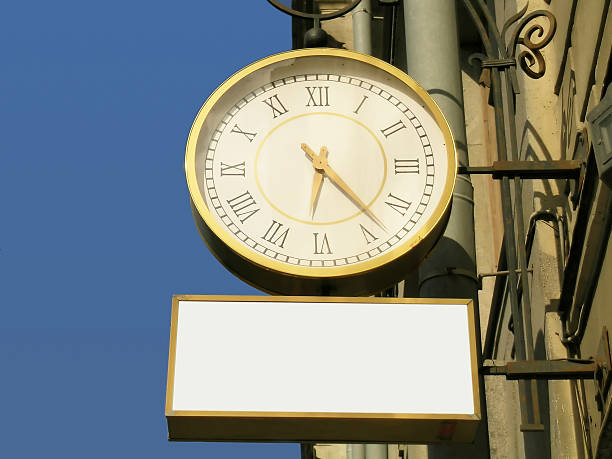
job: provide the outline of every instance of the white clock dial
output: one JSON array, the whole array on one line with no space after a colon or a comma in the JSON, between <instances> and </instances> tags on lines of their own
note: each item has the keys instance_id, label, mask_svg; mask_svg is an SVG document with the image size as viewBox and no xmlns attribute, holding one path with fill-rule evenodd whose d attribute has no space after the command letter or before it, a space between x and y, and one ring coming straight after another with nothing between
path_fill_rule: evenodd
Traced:
<instances>
[{"instance_id":1,"label":"white clock dial","mask_svg":"<svg viewBox=\"0 0 612 459\"><path fill-rule=\"evenodd\" d=\"M299 58L275 58L269 64L261 63L249 72L225 83L228 87L212 96L197 119L189 139L186 163L188 182L195 206L207 227L226 245L248 262L292 276L332 278L350 276L375 269L404 255L419 244L447 215L456 169L452 137L437 108L430 100L424 101L422 89L372 64L363 56L343 51L302 51Z\"/></svg>"}]
</instances>

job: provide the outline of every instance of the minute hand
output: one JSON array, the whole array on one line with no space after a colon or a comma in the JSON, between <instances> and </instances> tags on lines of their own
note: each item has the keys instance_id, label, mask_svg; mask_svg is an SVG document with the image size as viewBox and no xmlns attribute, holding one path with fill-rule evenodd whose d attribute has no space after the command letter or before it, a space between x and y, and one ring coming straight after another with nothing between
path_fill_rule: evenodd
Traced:
<instances>
[{"instance_id":1,"label":"minute hand","mask_svg":"<svg viewBox=\"0 0 612 459\"><path fill-rule=\"evenodd\" d=\"M371 218L378 224L381 228L386 229L382 221L377 218L369 209L367 205L363 202L337 173L336 173L327 162L323 167L323 169L328 178L333 182L343 191Z\"/></svg>"}]
</instances>

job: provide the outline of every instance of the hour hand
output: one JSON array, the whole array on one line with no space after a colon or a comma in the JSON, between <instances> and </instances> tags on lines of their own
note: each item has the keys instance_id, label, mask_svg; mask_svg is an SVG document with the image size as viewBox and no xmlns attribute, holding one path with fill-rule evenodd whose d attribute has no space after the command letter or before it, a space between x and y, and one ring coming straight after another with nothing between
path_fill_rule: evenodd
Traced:
<instances>
[{"instance_id":1,"label":"hour hand","mask_svg":"<svg viewBox=\"0 0 612 459\"><path fill-rule=\"evenodd\" d=\"M308 155L313 162L313 167L319 172L324 172L327 177L368 216L380 227L384 230L386 230L386 228L380 219L376 217L372 211L368 207L336 172L332 169L327 160L327 147L322 147L320 155L316 155L313 150L308 147L304 142L301 145L302 150ZM312 204L312 195L311 197L311 206Z\"/></svg>"},{"instance_id":2,"label":"hour hand","mask_svg":"<svg viewBox=\"0 0 612 459\"><path fill-rule=\"evenodd\" d=\"M307 144L303 143L302 143L300 147L310 158L310 159L314 161L314 160L317 156L314 152Z\"/></svg>"}]
</instances>

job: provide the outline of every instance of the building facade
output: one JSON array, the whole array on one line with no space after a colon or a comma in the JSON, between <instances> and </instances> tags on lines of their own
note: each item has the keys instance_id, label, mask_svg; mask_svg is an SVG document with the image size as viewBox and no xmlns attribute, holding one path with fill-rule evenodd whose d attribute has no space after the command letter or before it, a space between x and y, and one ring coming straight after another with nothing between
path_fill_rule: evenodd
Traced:
<instances>
[{"instance_id":1,"label":"building facade","mask_svg":"<svg viewBox=\"0 0 612 459\"><path fill-rule=\"evenodd\" d=\"M392 293L406 296L473 297L479 301L483 367L503 367L514 360L544 362L540 369L530 366L542 379L509 380L499 375L483 376L486 399L486 423L474 446L374 445L304 445L302 455L324 459L441 458L445 457L550 458L612 457L612 426L608 329L612 328L612 246L609 242L612 217L612 129L612 91L611 84L612 18L610 0L391 0L365 0L346 16L322 22L329 46L364 51L389 62L410 74L434 96L454 128L462 171L454 204L462 214L446 236L420 271L406 274L406 280ZM457 95L421 68L424 60L443 61L460 85ZM557 373L565 371L565 364L595 365L594 376L566 380L564 375L541 375L549 361L560 363ZM293 0L293 7L322 12L341 8L346 2L319 0ZM293 19L293 48L304 47L304 33L314 25L311 20ZM371 39L364 49L364 24ZM478 168L490 169L480 175Z\"/></svg>"}]
</instances>

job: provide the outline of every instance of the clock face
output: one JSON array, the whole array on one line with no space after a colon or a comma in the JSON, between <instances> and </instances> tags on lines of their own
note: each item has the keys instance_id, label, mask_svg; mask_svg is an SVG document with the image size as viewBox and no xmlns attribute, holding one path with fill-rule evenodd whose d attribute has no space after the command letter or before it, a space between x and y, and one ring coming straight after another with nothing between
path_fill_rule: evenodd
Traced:
<instances>
[{"instance_id":1,"label":"clock face","mask_svg":"<svg viewBox=\"0 0 612 459\"><path fill-rule=\"evenodd\" d=\"M266 290L279 291L274 285L259 285L257 279L249 279L249 271L261 269L296 279L360 278L408 254L434 232L438 235L448 212L456 171L456 161L452 137L444 119L425 91L400 71L375 59L347 51L314 49L290 52L271 57L245 68L223 84L206 103L198 115L188 141L186 160L187 181L194 206L211 248L223 262L218 245L237 255L244 267L229 266L248 281ZM434 243L429 240L425 249L425 254Z\"/></svg>"}]
</instances>

